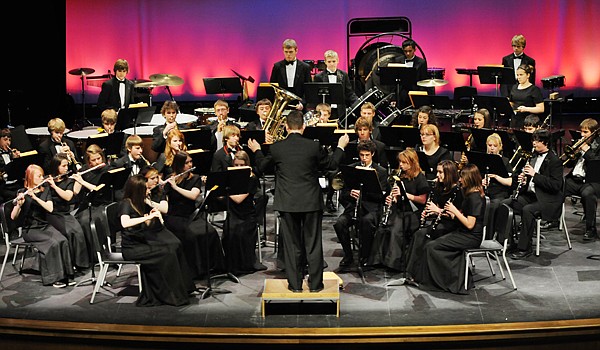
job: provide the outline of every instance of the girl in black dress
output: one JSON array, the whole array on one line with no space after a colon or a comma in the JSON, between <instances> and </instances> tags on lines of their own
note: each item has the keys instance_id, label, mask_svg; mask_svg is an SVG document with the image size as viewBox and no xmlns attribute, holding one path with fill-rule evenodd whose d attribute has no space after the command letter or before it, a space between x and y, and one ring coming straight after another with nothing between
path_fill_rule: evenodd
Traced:
<instances>
[{"instance_id":1,"label":"girl in black dress","mask_svg":"<svg viewBox=\"0 0 600 350\"><path fill-rule=\"evenodd\" d=\"M187 147L184 135L178 128L168 131L164 152L159 155L156 162L154 166L162 176L162 178L166 178L170 176L173 172L172 165L175 154L180 151L187 151Z\"/></svg>"},{"instance_id":2,"label":"girl in black dress","mask_svg":"<svg viewBox=\"0 0 600 350\"><path fill-rule=\"evenodd\" d=\"M495 216L495 212L503 200L507 199L511 193L511 186L507 186L498 182L497 178L500 177L495 174L488 174L484 177L483 182L484 190L486 194L490 199L489 220L490 227L494 227ZM512 173L512 168L510 165L508 158L502 155L502 148L503 146L501 138L496 132L487 137L487 153L497 155L501 157L508 174Z\"/></svg>"},{"instance_id":3,"label":"girl in black dress","mask_svg":"<svg viewBox=\"0 0 600 350\"><path fill-rule=\"evenodd\" d=\"M435 170L439 162L443 160L451 160L452 156L447 148L440 146L440 134L438 128L432 124L426 124L422 126L420 131L422 146L421 152L425 155L427 162L427 167L423 169L427 180L432 181L436 179L436 174Z\"/></svg>"},{"instance_id":4,"label":"girl in black dress","mask_svg":"<svg viewBox=\"0 0 600 350\"><path fill-rule=\"evenodd\" d=\"M120 223L123 229L121 243L123 258L141 263L142 283L142 290L136 302L136 306L146 306L169 305L177 306L189 304L189 297L195 290L186 261L181 252L183 248L181 242L168 230L164 227L162 215L158 209L147 206L145 200L147 193L146 179L141 175L135 175L129 178L125 186L124 197L119 206Z\"/></svg>"},{"instance_id":5,"label":"girl in black dress","mask_svg":"<svg viewBox=\"0 0 600 350\"><path fill-rule=\"evenodd\" d=\"M73 277L73 268L69 243L66 237L55 228L47 223L46 214L53 211L54 207L49 189L45 180L43 170L40 166L33 164L28 166L26 170L24 183L26 191L18 194L15 205L11 213L11 220L19 220L16 226L23 227L23 237L26 242L32 242L39 251L39 268L43 285L52 285L58 288L76 284L69 279Z\"/></svg>"},{"instance_id":6,"label":"girl in black dress","mask_svg":"<svg viewBox=\"0 0 600 350\"><path fill-rule=\"evenodd\" d=\"M255 174L251 172L248 187L248 193L232 195L229 196L229 201L227 211L227 220L224 226L222 242L228 271L235 274L240 273L251 273L260 270L266 270L267 268L259 262L256 255L257 235L257 219L256 210L253 198L258 188L258 179ZM242 150L236 152L233 162L234 167L250 167L250 160L248 154Z\"/></svg>"},{"instance_id":7,"label":"girl in black dress","mask_svg":"<svg viewBox=\"0 0 600 350\"><path fill-rule=\"evenodd\" d=\"M68 239L71 252L71 259L74 265L79 268L84 269L90 267L90 252L83 229L80 223L71 212L71 202L75 195L73 189L75 180L66 177L69 173L69 159L66 153L57 153L50 162L51 177L47 181L49 185L51 196L53 203L53 211L47 214L47 218L49 223L58 230Z\"/></svg>"},{"instance_id":8,"label":"girl in black dress","mask_svg":"<svg viewBox=\"0 0 600 350\"><path fill-rule=\"evenodd\" d=\"M509 100L512 107L515 111L515 115L511 120L511 127L513 128L522 129L523 127L525 117L530 114L540 114L544 113L544 101L541 90L530 81L530 77L534 70L534 67L530 65L522 65L517 68L516 75L518 83L513 86L510 92Z\"/></svg>"},{"instance_id":9,"label":"girl in black dress","mask_svg":"<svg viewBox=\"0 0 600 350\"><path fill-rule=\"evenodd\" d=\"M410 125L419 129L424 125L428 124L432 124L437 126L437 119L433 111L432 107L425 105L415 111L412 117Z\"/></svg>"},{"instance_id":10,"label":"girl in black dress","mask_svg":"<svg viewBox=\"0 0 600 350\"><path fill-rule=\"evenodd\" d=\"M391 227L389 236L384 234L384 230L378 230L373 245L371 256L373 265L380 264L396 270L404 270L406 245L412 233L418 229L420 214L426 202L429 189L428 183L420 167L416 151L412 147L398 153L399 168L397 177L394 182L391 193L386 198L386 210L392 210L389 214L388 223ZM398 179L402 180L399 186Z\"/></svg>"},{"instance_id":11,"label":"girl in black dress","mask_svg":"<svg viewBox=\"0 0 600 350\"><path fill-rule=\"evenodd\" d=\"M180 239L184 246L185 254L192 272L193 278L200 278L210 271L225 272L225 264L223 250L219 236L215 228L207 222L203 212L192 218L197 206L196 202L200 201L202 181L199 175L192 173L193 161L187 152L180 151L175 156L173 162L173 174L167 181L164 188L168 204L168 211L165 220L166 227L170 230Z\"/></svg>"},{"instance_id":12,"label":"girl in black dress","mask_svg":"<svg viewBox=\"0 0 600 350\"><path fill-rule=\"evenodd\" d=\"M461 294L466 294L464 277L465 265L464 250L479 247L482 239L484 225L485 199L482 184L482 179L478 168L472 164L467 164L460 173L460 180L464 197L463 203L458 207L452 202L445 203L444 210L458 225L458 229L434 240L426 242L425 249L420 261L414 263L410 272L414 281L426 289L445 291ZM473 284L472 277L469 271L469 289Z\"/></svg>"}]
</instances>

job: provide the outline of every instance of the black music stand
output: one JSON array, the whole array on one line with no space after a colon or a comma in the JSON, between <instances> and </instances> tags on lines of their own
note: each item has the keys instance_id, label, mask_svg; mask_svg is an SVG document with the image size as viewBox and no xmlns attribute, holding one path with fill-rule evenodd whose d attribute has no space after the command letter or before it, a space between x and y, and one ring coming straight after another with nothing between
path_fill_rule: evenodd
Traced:
<instances>
[{"instance_id":1,"label":"black music stand","mask_svg":"<svg viewBox=\"0 0 600 350\"><path fill-rule=\"evenodd\" d=\"M391 65L379 67L379 73L381 84L386 85L396 85L396 97L397 105L400 100L400 93L402 89L406 91L410 90L416 85L417 81L417 71L415 67L409 67L402 65L397 66Z\"/></svg>"},{"instance_id":2,"label":"black music stand","mask_svg":"<svg viewBox=\"0 0 600 350\"><path fill-rule=\"evenodd\" d=\"M416 151L419 161L419 165L425 174L426 178L428 174L432 174L434 175L433 179L435 179L436 172L436 168L431 168L428 161L428 156L422 151ZM428 179L428 181L431 187L431 181L433 181L432 179Z\"/></svg>"},{"instance_id":3,"label":"black music stand","mask_svg":"<svg viewBox=\"0 0 600 350\"><path fill-rule=\"evenodd\" d=\"M336 110L339 119L340 111L345 111L345 100L343 90L342 83L316 82L308 82L304 83L305 99L307 103L307 106L314 107L320 103L326 103L333 107L333 105L337 105Z\"/></svg>"},{"instance_id":4,"label":"black music stand","mask_svg":"<svg viewBox=\"0 0 600 350\"><path fill-rule=\"evenodd\" d=\"M197 149L189 150L188 148L187 154L191 157L193 162L193 166L196 168L193 173L201 175L206 175L210 173L210 168L212 163L212 159L214 154L214 151L203 149Z\"/></svg>"},{"instance_id":5,"label":"black music stand","mask_svg":"<svg viewBox=\"0 0 600 350\"><path fill-rule=\"evenodd\" d=\"M180 129L185 138L185 142L189 150L190 149L200 149L207 150L211 148L211 141L212 133L210 129L202 128L197 128L195 129Z\"/></svg>"},{"instance_id":6,"label":"black music stand","mask_svg":"<svg viewBox=\"0 0 600 350\"><path fill-rule=\"evenodd\" d=\"M410 147L415 148L421 144L420 132L418 128L414 127L397 126L383 127L380 126L379 129L381 137L381 141L388 147L392 147L400 149L404 149Z\"/></svg>"},{"instance_id":7,"label":"black music stand","mask_svg":"<svg viewBox=\"0 0 600 350\"><path fill-rule=\"evenodd\" d=\"M442 131L440 134L440 146L447 148L450 152L466 152L466 146L463 134L459 132L454 132L450 131L446 132Z\"/></svg>"},{"instance_id":8,"label":"black music stand","mask_svg":"<svg viewBox=\"0 0 600 350\"><path fill-rule=\"evenodd\" d=\"M270 85L268 85L272 83L260 83L257 89L257 93L256 98L257 102L263 99L267 99L271 101L273 103L275 99L275 89ZM271 84L277 85L279 85L275 83Z\"/></svg>"},{"instance_id":9,"label":"black music stand","mask_svg":"<svg viewBox=\"0 0 600 350\"><path fill-rule=\"evenodd\" d=\"M420 95L414 94L416 95L412 95L413 107L418 108L425 105L430 106L434 109L452 109L452 102L449 96L439 95Z\"/></svg>"},{"instance_id":10,"label":"black music stand","mask_svg":"<svg viewBox=\"0 0 600 350\"><path fill-rule=\"evenodd\" d=\"M369 256L363 257L360 256L363 250L362 244L363 244L360 233L360 225L359 221L362 213L361 208L363 193L377 194L382 196L383 190L378 179L377 172L374 168L355 167L346 165L342 165L340 168L344 181L344 187L350 190L353 189L358 189L360 192L359 198L357 199L355 211L356 215L353 219L359 242L359 254L358 271L363 283L366 283L362 266L363 262L362 259L366 260Z\"/></svg>"},{"instance_id":11,"label":"black music stand","mask_svg":"<svg viewBox=\"0 0 600 350\"><path fill-rule=\"evenodd\" d=\"M104 151L106 158L118 158L123 154L124 150L124 144L125 136L124 132L120 131L116 131L111 134L105 133L101 133L94 135L88 137L86 145L96 144Z\"/></svg>"},{"instance_id":12,"label":"black music stand","mask_svg":"<svg viewBox=\"0 0 600 350\"><path fill-rule=\"evenodd\" d=\"M247 146L249 138L250 139L252 139L256 141L261 145L265 143L265 131L263 130L241 130L241 132L239 144L243 146Z\"/></svg>"},{"instance_id":13,"label":"black music stand","mask_svg":"<svg viewBox=\"0 0 600 350\"><path fill-rule=\"evenodd\" d=\"M469 163L475 164L479 169L482 176L483 177L488 174L495 174L506 179L509 175L505 166L503 161L502 156L495 154L490 154L481 152L471 151L467 151L466 153Z\"/></svg>"},{"instance_id":14,"label":"black music stand","mask_svg":"<svg viewBox=\"0 0 600 350\"><path fill-rule=\"evenodd\" d=\"M494 123L494 126L498 127L498 120L500 115L508 117L509 121L516 115L507 97L503 97L493 96L475 95L473 96L474 104L476 104L478 109L484 108L488 110L492 116L492 119Z\"/></svg>"},{"instance_id":15,"label":"black music stand","mask_svg":"<svg viewBox=\"0 0 600 350\"><path fill-rule=\"evenodd\" d=\"M498 66L478 66L477 70L481 84L495 84L495 96L499 96L499 84L508 84L512 85L516 83L515 74L514 69L510 67Z\"/></svg>"},{"instance_id":16,"label":"black music stand","mask_svg":"<svg viewBox=\"0 0 600 350\"><path fill-rule=\"evenodd\" d=\"M19 125L10 129L12 141L11 144L12 148L14 148L22 152L33 150L34 148L29 137L26 132L24 125Z\"/></svg>"},{"instance_id":17,"label":"black music stand","mask_svg":"<svg viewBox=\"0 0 600 350\"><path fill-rule=\"evenodd\" d=\"M318 140L322 146L332 145L336 145L340 136L336 134L336 130L337 130L335 126L316 126L312 127L306 127L302 135L306 138L313 140Z\"/></svg>"},{"instance_id":18,"label":"black music stand","mask_svg":"<svg viewBox=\"0 0 600 350\"><path fill-rule=\"evenodd\" d=\"M151 122L152 118L156 111L156 107L150 106L149 107L127 108L119 110L117 118L117 122L115 128L116 131L122 131L127 128L133 126L134 130L134 134L137 134L136 129L137 126Z\"/></svg>"},{"instance_id":19,"label":"black music stand","mask_svg":"<svg viewBox=\"0 0 600 350\"><path fill-rule=\"evenodd\" d=\"M527 151L528 152L533 149L532 136L532 134L522 130L514 130L513 133L518 143L521 147L523 151Z\"/></svg>"},{"instance_id":20,"label":"black music stand","mask_svg":"<svg viewBox=\"0 0 600 350\"><path fill-rule=\"evenodd\" d=\"M487 138L491 135L495 133L499 135L501 139L505 153L505 155L507 150L514 149L514 142L511 137L506 130L500 130L485 128L470 128L471 134L473 137L474 143L477 147L475 149L471 149L471 151L478 151L486 153L487 151Z\"/></svg>"},{"instance_id":21,"label":"black music stand","mask_svg":"<svg viewBox=\"0 0 600 350\"><path fill-rule=\"evenodd\" d=\"M239 77L215 77L213 78L203 78L205 89L207 94L220 94L223 96L229 93L242 93L243 89Z\"/></svg>"},{"instance_id":22,"label":"black music stand","mask_svg":"<svg viewBox=\"0 0 600 350\"><path fill-rule=\"evenodd\" d=\"M19 188L23 186L25 172L28 166L32 164L43 164L43 155L37 153L26 156L22 156L17 158L13 158L10 163L5 166L6 177L6 181L16 180Z\"/></svg>"}]
</instances>

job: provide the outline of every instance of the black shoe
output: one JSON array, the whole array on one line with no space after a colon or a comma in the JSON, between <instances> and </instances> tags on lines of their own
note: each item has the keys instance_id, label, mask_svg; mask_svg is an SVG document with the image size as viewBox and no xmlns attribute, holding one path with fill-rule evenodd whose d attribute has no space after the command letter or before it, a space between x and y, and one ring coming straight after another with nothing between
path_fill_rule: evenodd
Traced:
<instances>
[{"instance_id":1,"label":"black shoe","mask_svg":"<svg viewBox=\"0 0 600 350\"><path fill-rule=\"evenodd\" d=\"M326 203L326 208L329 213L333 213L337 211L337 207L336 209L335 207L332 200L327 200Z\"/></svg>"},{"instance_id":2,"label":"black shoe","mask_svg":"<svg viewBox=\"0 0 600 350\"><path fill-rule=\"evenodd\" d=\"M532 253L532 249L527 249L529 250L519 250L515 252L514 252L509 255L511 259L523 259L530 256Z\"/></svg>"},{"instance_id":3,"label":"black shoe","mask_svg":"<svg viewBox=\"0 0 600 350\"><path fill-rule=\"evenodd\" d=\"M304 291L301 289L293 289L292 287L288 285L288 290L292 291L294 293L301 293Z\"/></svg>"},{"instance_id":4,"label":"black shoe","mask_svg":"<svg viewBox=\"0 0 600 350\"><path fill-rule=\"evenodd\" d=\"M351 256L346 256L340 261L339 266L341 267L345 267L350 266L353 262L353 257Z\"/></svg>"},{"instance_id":5,"label":"black shoe","mask_svg":"<svg viewBox=\"0 0 600 350\"><path fill-rule=\"evenodd\" d=\"M324 289L324 285L322 283L321 286L315 289L310 289L310 292L313 293L317 293L323 290Z\"/></svg>"},{"instance_id":6,"label":"black shoe","mask_svg":"<svg viewBox=\"0 0 600 350\"><path fill-rule=\"evenodd\" d=\"M553 229L558 228L559 224L558 221L546 221L548 222L543 222L540 224L540 228L543 230L549 230Z\"/></svg>"},{"instance_id":7,"label":"black shoe","mask_svg":"<svg viewBox=\"0 0 600 350\"><path fill-rule=\"evenodd\" d=\"M590 241L594 240L598 237L597 234L596 230L592 229L587 229L583 236L583 240L586 241Z\"/></svg>"}]
</instances>

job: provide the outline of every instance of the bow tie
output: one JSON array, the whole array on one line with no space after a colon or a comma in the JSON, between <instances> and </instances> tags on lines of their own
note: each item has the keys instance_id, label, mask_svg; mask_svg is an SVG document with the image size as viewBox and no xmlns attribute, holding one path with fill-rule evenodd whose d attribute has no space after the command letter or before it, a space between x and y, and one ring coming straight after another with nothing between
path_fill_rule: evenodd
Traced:
<instances>
[{"instance_id":1,"label":"bow tie","mask_svg":"<svg viewBox=\"0 0 600 350\"><path fill-rule=\"evenodd\" d=\"M296 60L293 61L289 61L285 60L285 64L288 65L292 65L295 61Z\"/></svg>"},{"instance_id":2,"label":"bow tie","mask_svg":"<svg viewBox=\"0 0 600 350\"><path fill-rule=\"evenodd\" d=\"M328 70L327 75L336 75L336 72L329 72Z\"/></svg>"},{"instance_id":3,"label":"bow tie","mask_svg":"<svg viewBox=\"0 0 600 350\"><path fill-rule=\"evenodd\" d=\"M125 84L125 80L120 81L122 80L118 80L119 83Z\"/></svg>"},{"instance_id":4,"label":"bow tie","mask_svg":"<svg viewBox=\"0 0 600 350\"><path fill-rule=\"evenodd\" d=\"M522 59L523 57L523 55L519 56L513 56L514 59Z\"/></svg>"},{"instance_id":5,"label":"bow tie","mask_svg":"<svg viewBox=\"0 0 600 350\"><path fill-rule=\"evenodd\" d=\"M414 58L410 59L405 59L405 62L413 62L414 60Z\"/></svg>"}]
</instances>

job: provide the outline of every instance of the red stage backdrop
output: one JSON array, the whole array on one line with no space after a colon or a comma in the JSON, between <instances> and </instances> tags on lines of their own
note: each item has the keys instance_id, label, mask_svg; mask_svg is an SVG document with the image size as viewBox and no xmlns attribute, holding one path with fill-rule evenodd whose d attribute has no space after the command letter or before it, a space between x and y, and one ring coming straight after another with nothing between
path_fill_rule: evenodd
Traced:
<instances>
[{"instance_id":1,"label":"red stage backdrop","mask_svg":"<svg viewBox=\"0 0 600 350\"><path fill-rule=\"evenodd\" d=\"M127 59L130 65L129 79L148 79L151 74L174 74L184 79L184 85L170 88L174 96L179 101L189 101L215 99L220 96L206 95L202 78L232 76L231 68L245 76L253 76L257 82L249 85L251 98L255 96L258 82L268 81L273 63L283 58L281 45L285 38L294 38L299 44L299 59L320 60L327 49L336 50L340 56L340 68L348 70L347 56L354 58L358 49L369 37L351 37L348 51L346 30L348 21L353 18L407 16L412 23L413 38L423 49L430 67L444 68L447 85L436 89L437 94L451 95L455 86L469 85L469 76L456 74L457 67L473 68L486 64L500 64L502 56L511 53L511 38L516 34L523 34L527 40L525 52L537 60L537 85L541 86L540 78L553 75L564 75L566 85L560 92L573 92L578 96L598 96L600 84L600 2L592 0L557 1L531 0L480 1L476 0L437 1L359 0L250 1L236 0L205 1L191 0L104 0L100 1L66 0L66 56L65 77L68 91L79 104L81 100L81 82L79 77L67 74L68 70L87 66L96 70L95 75L108 73L117 57ZM86 103L95 103L100 88L87 85ZM154 99L160 101L170 98L164 87L156 87L152 93ZM494 85L480 85L476 75L473 83L481 93L494 94ZM402 39L398 38L393 43L400 46Z\"/></svg>"}]
</instances>

